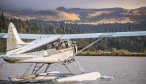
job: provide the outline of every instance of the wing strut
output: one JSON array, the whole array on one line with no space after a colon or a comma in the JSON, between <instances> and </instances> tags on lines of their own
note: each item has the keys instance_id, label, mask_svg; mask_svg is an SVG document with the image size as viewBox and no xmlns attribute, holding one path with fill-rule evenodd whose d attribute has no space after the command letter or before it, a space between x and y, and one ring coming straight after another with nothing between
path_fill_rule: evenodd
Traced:
<instances>
[{"instance_id":1,"label":"wing strut","mask_svg":"<svg viewBox=\"0 0 146 84\"><path fill-rule=\"evenodd\" d=\"M100 38L96 40L85 47L79 51L74 55L76 55L88 48L102 39L103 38Z\"/></svg>"},{"instance_id":2,"label":"wing strut","mask_svg":"<svg viewBox=\"0 0 146 84\"><path fill-rule=\"evenodd\" d=\"M102 39L103 38L100 38L96 40L85 47L76 53L74 56L78 54L88 48ZM74 58L74 59L76 63L77 64L73 63L82 73L85 73L84 69L83 69L77 60L77 59Z\"/></svg>"},{"instance_id":3,"label":"wing strut","mask_svg":"<svg viewBox=\"0 0 146 84\"><path fill-rule=\"evenodd\" d=\"M39 64L37 62L32 72L33 75L37 74L37 72L44 66L44 62L43 64ZM48 67L47 66L47 68L48 68ZM46 70L45 69L45 71L46 71Z\"/></svg>"}]
</instances>

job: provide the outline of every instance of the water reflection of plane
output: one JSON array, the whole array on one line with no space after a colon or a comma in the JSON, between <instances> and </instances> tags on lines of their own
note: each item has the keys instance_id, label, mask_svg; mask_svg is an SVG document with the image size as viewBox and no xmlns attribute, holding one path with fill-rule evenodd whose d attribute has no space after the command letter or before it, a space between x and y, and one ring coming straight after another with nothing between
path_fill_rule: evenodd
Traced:
<instances>
[{"instance_id":1,"label":"water reflection of plane","mask_svg":"<svg viewBox=\"0 0 146 84\"><path fill-rule=\"evenodd\" d=\"M140 31L122 32L103 33L96 33L78 34L38 34L18 34L16 29L12 22L11 24L10 22L8 29L8 34L4 33L0 33L0 38L7 38L7 51L6 55L3 55L2 57L6 62L13 63L36 63L32 72L32 74L36 74L41 68L44 64L48 64L44 72L47 72L47 68L48 69L50 64L57 63L62 63L70 72L71 70L71 68L67 66L67 64L76 62L76 66L83 74L84 72L84 71L79 64L75 59L74 56L83 50L89 47L98 41L103 38L119 37L134 36L142 36L146 35L146 31ZM80 51L78 52L76 42L68 39L81 39L84 38L99 38L99 39L90 44ZM20 39L33 39L33 41L29 43L23 41ZM27 73L29 70L29 68L28 68L24 74L28 74ZM38 64L42 64L41 66ZM39 69L38 67L37 69L38 66L39 65Z\"/></svg>"}]
</instances>

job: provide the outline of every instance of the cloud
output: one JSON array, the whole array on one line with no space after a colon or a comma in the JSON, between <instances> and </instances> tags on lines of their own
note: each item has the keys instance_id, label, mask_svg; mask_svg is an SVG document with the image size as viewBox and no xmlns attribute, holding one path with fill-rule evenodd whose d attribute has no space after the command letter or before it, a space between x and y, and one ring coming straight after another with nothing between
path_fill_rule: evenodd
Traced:
<instances>
[{"instance_id":1,"label":"cloud","mask_svg":"<svg viewBox=\"0 0 146 84\"><path fill-rule=\"evenodd\" d=\"M42 10L55 9L60 6L63 6L69 8L107 8L116 7L131 8L135 8L143 6L146 6L146 0L0 0L0 7L6 8L21 9L31 9Z\"/></svg>"}]
</instances>

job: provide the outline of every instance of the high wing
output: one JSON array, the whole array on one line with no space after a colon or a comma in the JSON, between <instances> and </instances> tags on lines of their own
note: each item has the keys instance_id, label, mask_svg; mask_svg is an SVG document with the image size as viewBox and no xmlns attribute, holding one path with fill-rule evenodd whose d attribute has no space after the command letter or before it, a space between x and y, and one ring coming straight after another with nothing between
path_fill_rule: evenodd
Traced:
<instances>
[{"instance_id":1,"label":"high wing","mask_svg":"<svg viewBox=\"0 0 146 84\"><path fill-rule=\"evenodd\" d=\"M86 38L102 38L115 37L119 37L132 36L142 36L146 35L146 31L134 31L132 32L118 32L104 33L93 33L79 34L67 34L62 36L61 39L73 39Z\"/></svg>"},{"instance_id":2,"label":"high wing","mask_svg":"<svg viewBox=\"0 0 146 84\"><path fill-rule=\"evenodd\" d=\"M116 37L120 37L135 36L145 36L146 35L146 31L131 31L129 32L117 32L103 33L93 33L79 34L19 34L20 38L23 39L37 39L45 37L51 37L49 38L53 37L51 38L58 36L56 37L60 37L60 39L75 39L90 38L101 38ZM7 38L7 34L5 33L0 33L0 38Z\"/></svg>"}]
</instances>

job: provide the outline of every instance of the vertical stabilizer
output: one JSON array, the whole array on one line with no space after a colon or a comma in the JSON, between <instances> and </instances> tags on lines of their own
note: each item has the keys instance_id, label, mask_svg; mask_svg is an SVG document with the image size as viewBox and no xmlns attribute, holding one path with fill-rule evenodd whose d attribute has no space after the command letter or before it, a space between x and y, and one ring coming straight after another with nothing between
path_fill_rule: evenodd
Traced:
<instances>
[{"instance_id":1,"label":"vertical stabilizer","mask_svg":"<svg viewBox=\"0 0 146 84\"><path fill-rule=\"evenodd\" d=\"M7 43L7 51L13 50L18 48L23 47L19 44L24 44L24 43L20 38L15 27L13 23L10 23L8 29Z\"/></svg>"}]
</instances>

